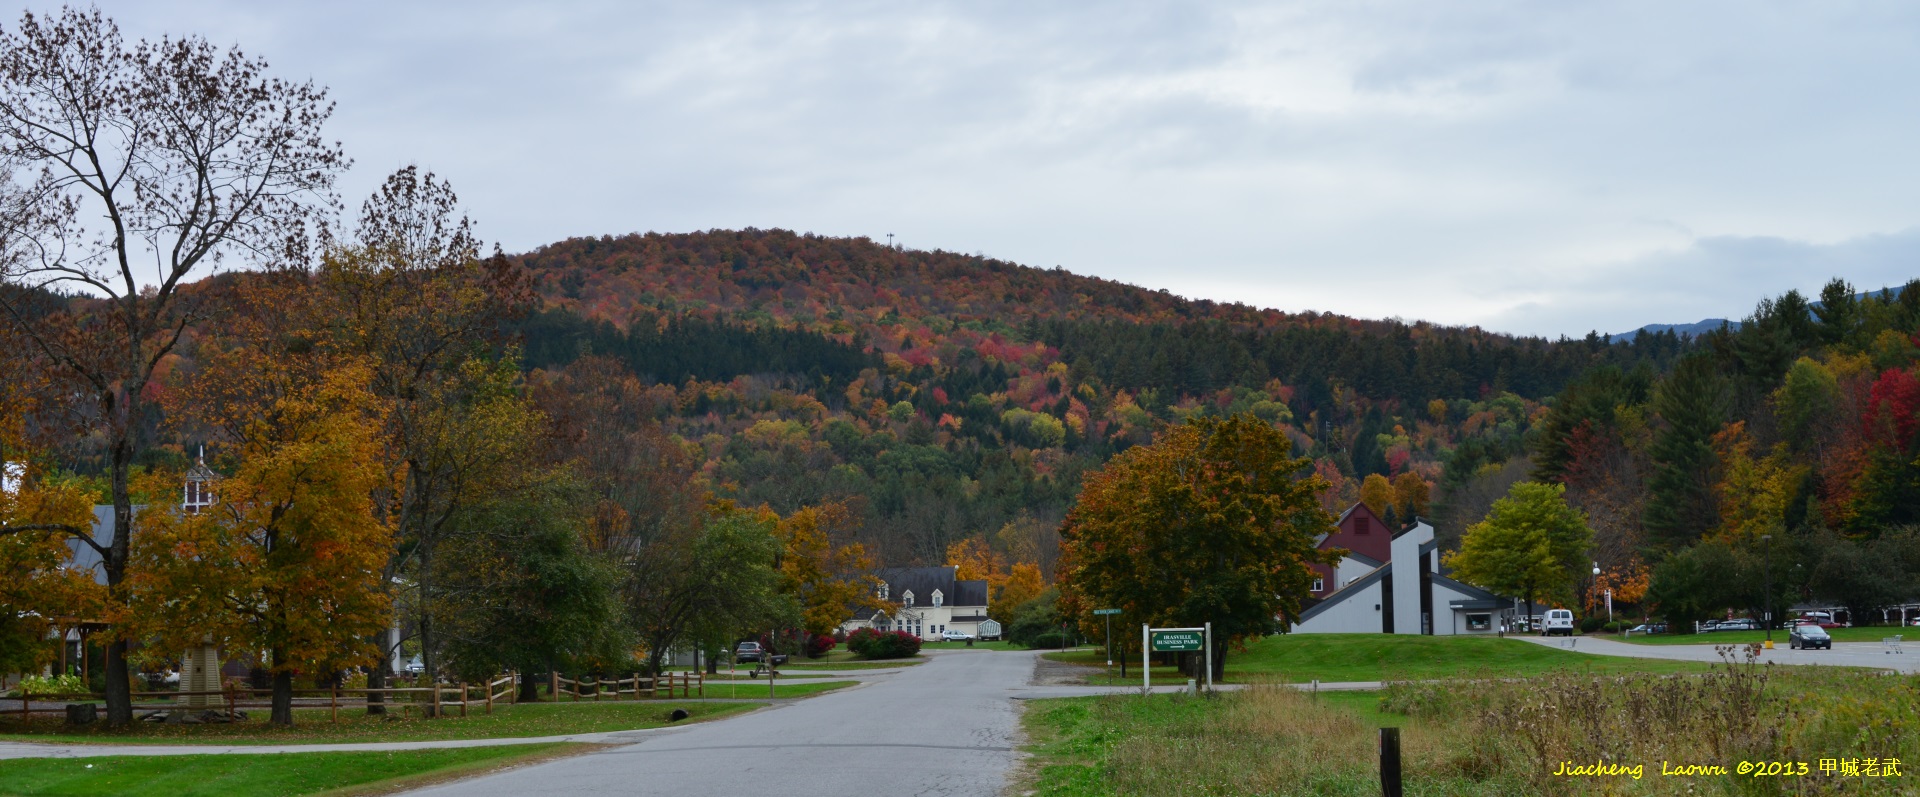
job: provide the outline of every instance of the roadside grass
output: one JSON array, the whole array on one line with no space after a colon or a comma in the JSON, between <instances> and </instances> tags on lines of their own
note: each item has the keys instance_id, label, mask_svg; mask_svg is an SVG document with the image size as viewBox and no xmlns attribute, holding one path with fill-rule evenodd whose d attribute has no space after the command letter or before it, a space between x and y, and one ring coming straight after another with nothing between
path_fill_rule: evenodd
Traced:
<instances>
[{"instance_id":1,"label":"roadside grass","mask_svg":"<svg viewBox=\"0 0 1920 797\"><path fill-rule=\"evenodd\" d=\"M1022 787L1041 797L1101 797L1124 794L1275 795L1378 795L1377 727L1400 726L1406 793L1425 795L1658 795L1915 794L1905 780L1868 774L1821 773L1820 759L1910 762L1920 755L1920 675L1887 675L1858 669L1777 667L1746 661L1722 663L1699 677L1582 674L1564 670L1515 682L1395 683L1378 692L1310 694L1269 685L1203 698L1183 695L1117 696L1027 701L1022 719L1032 755ZM1805 762L1811 771L1791 778L1738 776L1740 761ZM1641 772L1602 776L1554 776L1561 763L1613 763ZM1724 766L1726 772L1665 776L1662 764Z\"/></svg>"},{"instance_id":2,"label":"roadside grass","mask_svg":"<svg viewBox=\"0 0 1920 797\"><path fill-rule=\"evenodd\" d=\"M862 660L855 660L830 663L807 660L803 662L782 665L780 669L783 673L789 670L828 670L833 671L901 668L925 663L924 657L907 659L870 661Z\"/></svg>"},{"instance_id":3,"label":"roadside grass","mask_svg":"<svg viewBox=\"0 0 1920 797\"><path fill-rule=\"evenodd\" d=\"M492 715L472 712L465 718L454 716L433 720L389 714L384 718L365 715L364 711L341 709L339 723L330 723L326 709L296 709L294 727L280 729L264 722L264 710L253 714L249 721L226 724L180 725L140 722L122 731L103 727L78 733L59 716L37 716L24 724L18 716L0 717L0 740L73 743L184 744L257 745L261 744L394 742L475 739L527 738L654 728L670 724L668 714L678 708L689 712L689 721L706 721L750 710L766 704L687 701L627 701L497 704ZM764 686L756 694L751 688L741 688L742 698L765 697ZM816 693L822 685L809 683L781 686L812 687Z\"/></svg>"},{"instance_id":4,"label":"roadside grass","mask_svg":"<svg viewBox=\"0 0 1920 797\"><path fill-rule=\"evenodd\" d=\"M135 794L164 794L176 797L259 797L382 794L502 767L548 759L592 749L592 745L542 744L387 752L335 752L275 755L119 756L80 758L0 760L0 794L9 797L87 797Z\"/></svg>"},{"instance_id":5,"label":"roadside grass","mask_svg":"<svg viewBox=\"0 0 1920 797\"><path fill-rule=\"evenodd\" d=\"M1282 682L1286 683L1427 680L1459 677L1480 678L1529 677L1564 669L1599 674L1624 673L1698 673L1713 666L1705 663L1603 656L1541 646L1519 640L1476 636L1426 636L1363 634L1294 634L1265 637L1244 650L1229 652L1225 683ZM1086 650L1046 654L1050 660L1105 668L1105 651ZM1117 664L1109 673L1089 675L1089 682L1098 685L1128 685L1140 683L1137 658L1131 660L1126 679L1120 678ZM1155 684L1183 684L1188 679L1171 666L1156 666L1152 671Z\"/></svg>"},{"instance_id":6,"label":"roadside grass","mask_svg":"<svg viewBox=\"0 0 1920 797\"><path fill-rule=\"evenodd\" d=\"M769 698L765 680L749 681L744 679L727 682L709 682L705 689L705 697L712 698L756 700ZM797 683L780 682L776 679L773 697L782 699L805 697L856 685L858 681L809 681Z\"/></svg>"},{"instance_id":7,"label":"roadside grass","mask_svg":"<svg viewBox=\"0 0 1920 797\"><path fill-rule=\"evenodd\" d=\"M976 640L970 648L966 642L928 641L923 643L922 650L1025 650L1028 649L1004 640L984 641Z\"/></svg>"},{"instance_id":8,"label":"roadside grass","mask_svg":"<svg viewBox=\"0 0 1920 797\"><path fill-rule=\"evenodd\" d=\"M1715 645L1761 643L1766 639L1766 631L1722 631L1693 634L1666 634L1625 636L1613 635L1588 635L1613 641L1647 645ZM1894 626L1878 627L1854 627L1827 629L1835 642L1868 642L1877 644L1887 637L1900 635L1910 640L1920 640L1920 628L1902 628ZM1778 628L1772 632L1776 648L1788 648L1788 629Z\"/></svg>"}]
</instances>

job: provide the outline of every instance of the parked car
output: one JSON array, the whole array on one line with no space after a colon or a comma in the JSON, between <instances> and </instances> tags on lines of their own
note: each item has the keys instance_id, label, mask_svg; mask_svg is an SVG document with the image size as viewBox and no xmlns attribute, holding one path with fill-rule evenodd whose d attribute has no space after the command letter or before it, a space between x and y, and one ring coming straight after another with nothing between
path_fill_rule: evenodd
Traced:
<instances>
[{"instance_id":1,"label":"parked car","mask_svg":"<svg viewBox=\"0 0 1920 797\"><path fill-rule=\"evenodd\" d=\"M1544 635L1551 636L1555 634L1569 636L1574 635L1575 629L1574 616L1570 610L1560 609L1551 609L1545 614L1544 629Z\"/></svg>"},{"instance_id":2,"label":"parked car","mask_svg":"<svg viewBox=\"0 0 1920 797\"><path fill-rule=\"evenodd\" d=\"M1649 623L1637 625L1628 630L1628 635L1638 635L1659 634L1666 633L1668 627L1663 623Z\"/></svg>"},{"instance_id":3,"label":"parked car","mask_svg":"<svg viewBox=\"0 0 1920 797\"><path fill-rule=\"evenodd\" d=\"M1760 626L1755 620L1744 618L1716 622L1711 630L1718 631L1749 630L1759 630Z\"/></svg>"},{"instance_id":4,"label":"parked car","mask_svg":"<svg viewBox=\"0 0 1920 797\"><path fill-rule=\"evenodd\" d=\"M740 663L761 661L764 655L764 651L758 642L746 641L739 643L734 652L734 660Z\"/></svg>"},{"instance_id":5,"label":"parked car","mask_svg":"<svg viewBox=\"0 0 1920 797\"><path fill-rule=\"evenodd\" d=\"M1789 649L1831 649L1832 639L1826 630L1817 624L1794 625L1789 634Z\"/></svg>"},{"instance_id":6,"label":"parked car","mask_svg":"<svg viewBox=\"0 0 1920 797\"><path fill-rule=\"evenodd\" d=\"M948 630L941 633L941 637L943 641L952 642L964 642L974 638L965 632L954 630Z\"/></svg>"}]
</instances>

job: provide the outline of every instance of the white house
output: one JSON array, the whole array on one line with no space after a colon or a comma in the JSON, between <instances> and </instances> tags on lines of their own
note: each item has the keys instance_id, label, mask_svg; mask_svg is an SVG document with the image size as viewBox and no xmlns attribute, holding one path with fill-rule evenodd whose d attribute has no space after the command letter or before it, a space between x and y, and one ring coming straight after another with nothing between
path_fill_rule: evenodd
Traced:
<instances>
[{"instance_id":1,"label":"white house","mask_svg":"<svg viewBox=\"0 0 1920 797\"><path fill-rule=\"evenodd\" d=\"M1382 562L1360 554L1351 555L1333 568L1340 576L1339 586L1303 612L1291 631L1295 633L1382 633L1444 635L1497 633L1502 615L1511 612L1514 602L1445 576L1431 524L1419 519L1415 524L1391 538L1389 560Z\"/></svg>"},{"instance_id":2,"label":"white house","mask_svg":"<svg viewBox=\"0 0 1920 797\"><path fill-rule=\"evenodd\" d=\"M874 574L881 582L876 596L893 607L881 610L863 610L841 626L841 630L849 633L860 628L871 628L883 631L905 631L925 639L937 637L945 631L959 631L978 637L981 624L987 622L988 598L987 582L983 580L957 580L957 567L882 568Z\"/></svg>"}]
</instances>

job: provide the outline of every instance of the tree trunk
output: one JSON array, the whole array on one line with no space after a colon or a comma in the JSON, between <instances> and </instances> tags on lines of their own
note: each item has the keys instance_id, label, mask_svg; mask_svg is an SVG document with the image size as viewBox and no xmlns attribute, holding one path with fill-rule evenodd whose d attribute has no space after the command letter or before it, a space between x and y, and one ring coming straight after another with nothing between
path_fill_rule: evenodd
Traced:
<instances>
[{"instance_id":1,"label":"tree trunk","mask_svg":"<svg viewBox=\"0 0 1920 797\"><path fill-rule=\"evenodd\" d=\"M114 507L114 536L103 562L108 584L109 600L117 604L125 601L124 591L120 588L129 556L133 514L130 491L128 482L136 427L128 424L126 413L134 397L119 390L118 402L122 416L121 440L116 441L112 449L110 468L111 490ZM128 657L130 643L125 640L117 640L106 647L105 654L105 684L106 722L109 727L123 728L132 724L133 716Z\"/></svg>"},{"instance_id":2,"label":"tree trunk","mask_svg":"<svg viewBox=\"0 0 1920 797\"><path fill-rule=\"evenodd\" d=\"M391 671L391 660L392 652L387 643L391 640L390 631L384 630L376 634L376 645L381 654L375 666L368 669L366 685L369 690L387 688L389 675ZM366 695L366 713L370 716L384 716L387 712L385 704L386 694L369 691Z\"/></svg>"},{"instance_id":3,"label":"tree trunk","mask_svg":"<svg viewBox=\"0 0 1920 797\"><path fill-rule=\"evenodd\" d=\"M539 701L538 682L535 678L534 673L522 671L519 675L519 690L515 699L515 703L535 703Z\"/></svg>"},{"instance_id":4,"label":"tree trunk","mask_svg":"<svg viewBox=\"0 0 1920 797\"><path fill-rule=\"evenodd\" d=\"M292 704L293 674L286 667L283 653L275 651L273 655L276 671L273 675L271 705L269 723L276 726L289 727L293 725Z\"/></svg>"},{"instance_id":5,"label":"tree trunk","mask_svg":"<svg viewBox=\"0 0 1920 797\"><path fill-rule=\"evenodd\" d=\"M1211 674L1212 680L1216 685L1224 681L1227 656L1229 646L1222 641L1216 640L1213 648Z\"/></svg>"}]
</instances>

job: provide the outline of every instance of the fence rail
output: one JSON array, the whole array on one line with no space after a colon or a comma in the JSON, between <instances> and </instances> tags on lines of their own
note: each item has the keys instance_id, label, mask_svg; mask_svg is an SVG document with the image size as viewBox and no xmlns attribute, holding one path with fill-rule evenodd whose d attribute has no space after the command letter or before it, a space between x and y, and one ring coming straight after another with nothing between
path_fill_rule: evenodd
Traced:
<instances>
[{"instance_id":1,"label":"fence rail","mask_svg":"<svg viewBox=\"0 0 1920 797\"><path fill-rule=\"evenodd\" d=\"M291 689L295 708L328 708L331 722L338 722L340 707L365 708L371 695L383 695L382 705L409 713L417 707L427 717L446 717L457 707L460 716L465 717L470 706L478 706L491 715L495 701L511 702L520 675L507 673L480 683L457 682L415 687ZM607 680L591 674L572 679L549 673L549 696L556 702L565 694L575 700L627 699L658 698L663 688L671 699L677 690L682 697L704 696L704 675L699 673L667 673L651 678L638 675ZM214 710L223 707L230 718L241 709L271 708L272 689L233 687L215 691L134 691L135 711ZM22 696L17 714L25 721L35 714L62 714L65 705L35 707L34 703L102 702L106 696L96 693L66 693ZM196 697L218 698L218 705L189 705L185 699Z\"/></svg>"}]
</instances>

